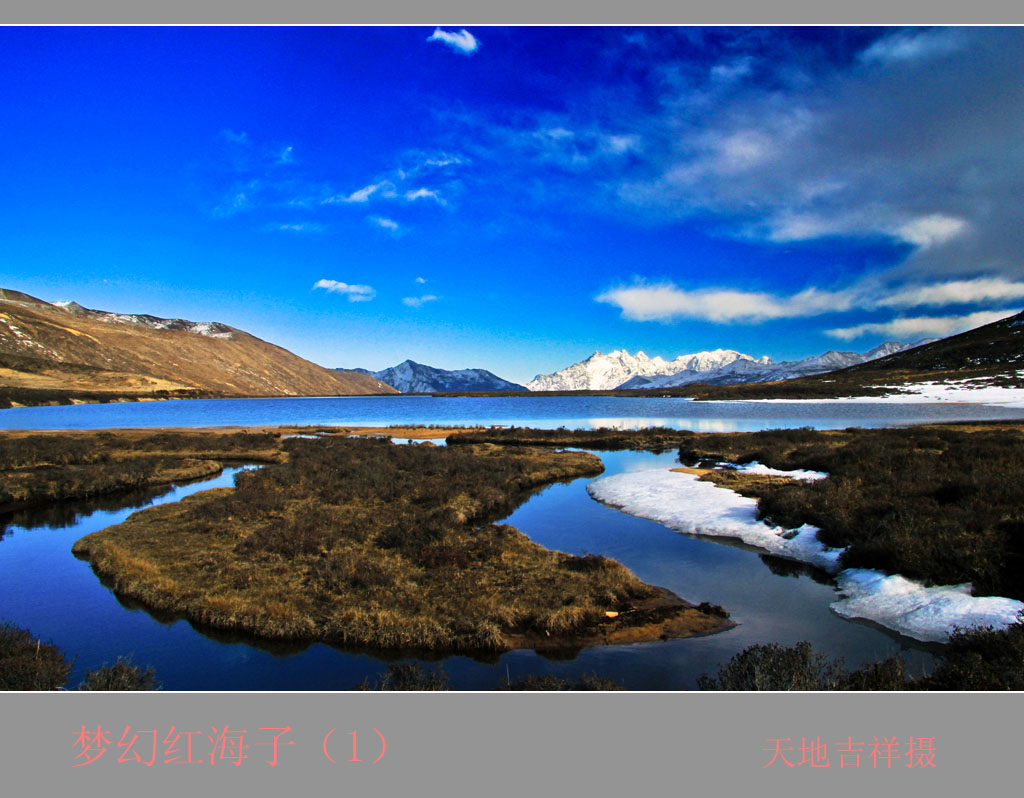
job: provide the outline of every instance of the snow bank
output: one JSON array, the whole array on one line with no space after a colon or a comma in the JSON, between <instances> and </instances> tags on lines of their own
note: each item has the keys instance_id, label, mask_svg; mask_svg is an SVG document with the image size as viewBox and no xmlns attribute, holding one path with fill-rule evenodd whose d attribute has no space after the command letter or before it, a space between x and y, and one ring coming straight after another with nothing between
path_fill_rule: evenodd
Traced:
<instances>
[{"instance_id":1,"label":"snow bank","mask_svg":"<svg viewBox=\"0 0 1024 798\"><path fill-rule=\"evenodd\" d=\"M817 404L846 403L882 403L891 404L950 403L989 404L1015 408L1024 406L1024 388L999 387L986 384L988 380L980 378L940 382L933 381L903 385L880 386L887 389L907 391L909 393L897 393L881 396L855 396L826 399L769 399L729 400L736 401L770 403L813 403ZM1024 372L1018 372L1018 376L1024 376Z\"/></svg>"},{"instance_id":2,"label":"snow bank","mask_svg":"<svg viewBox=\"0 0 1024 798\"><path fill-rule=\"evenodd\" d=\"M797 530L775 529L756 519L756 501L699 479L696 475L664 470L646 470L618 474L593 481L586 487L592 498L630 514L652 520L684 533L736 538L778 556L809 563L836 575L841 597L830 606L842 617L867 619L921 641L944 642L954 627L985 626L1005 627L1013 622L1024 603L1006 598L970 596L970 585L926 587L904 577L863 569L839 570L840 549L826 548L817 538L817 528L805 525Z\"/></svg>"},{"instance_id":3,"label":"snow bank","mask_svg":"<svg viewBox=\"0 0 1024 798\"><path fill-rule=\"evenodd\" d=\"M1004 627L1012 624L1024 606L1023 602L1001 597L975 597L970 594L971 584L927 587L899 575L888 576L878 571L863 569L845 569L836 576L842 597L830 606L836 613L847 618L866 618L918 640L944 642L953 627L984 626Z\"/></svg>"},{"instance_id":4,"label":"snow bank","mask_svg":"<svg viewBox=\"0 0 1024 798\"><path fill-rule=\"evenodd\" d=\"M839 549L829 549L818 541L816 528L806 525L795 531L771 527L756 519L756 501L698 479L696 475L660 470L643 470L623 473L593 481L586 487L591 496L600 502L617 507L628 513L659 522L675 530L686 533L735 538L779 556L810 563L830 572L838 570Z\"/></svg>"},{"instance_id":5,"label":"snow bank","mask_svg":"<svg viewBox=\"0 0 1024 798\"><path fill-rule=\"evenodd\" d=\"M806 470L794 470L790 471L774 469L754 461L753 462L736 466L726 466L734 470L747 473L780 476L806 481L814 481L826 478L828 474L821 472Z\"/></svg>"}]
</instances>

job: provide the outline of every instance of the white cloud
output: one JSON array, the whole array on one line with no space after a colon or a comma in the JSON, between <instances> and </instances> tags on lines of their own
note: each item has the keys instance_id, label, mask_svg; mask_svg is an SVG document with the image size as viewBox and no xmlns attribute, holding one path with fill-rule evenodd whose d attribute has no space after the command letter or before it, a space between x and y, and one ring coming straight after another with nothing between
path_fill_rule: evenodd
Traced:
<instances>
[{"instance_id":1,"label":"white cloud","mask_svg":"<svg viewBox=\"0 0 1024 798\"><path fill-rule=\"evenodd\" d=\"M400 228L399 224L393 220L386 217L378 216L368 217L368 221L376 226L394 233L398 232Z\"/></svg>"},{"instance_id":2,"label":"white cloud","mask_svg":"<svg viewBox=\"0 0 1024 798\"><path fill-rule=\"evenodd\" d=\"M425 295L420 297L403 297L402 302L407 306L417 308L429 302L435 301L439 298L434 295Z\"/></svg>"},{"instance_id":3,"label":"white cloud","mask_svg":"<svg viewBox=\"0 0 1024 798\"><path fill-rule=\"evenodd\" d=\"M888 35L873 42L860 56L862 61L869 63L891 64L905 62L913 62L929 58L951 54L962 47L962 41L955 30L944 29L904 32Z\"/></svg>"},{"instance_id":4,"label":"white cloud","mask_svg":"<svg viewBox=\"0 0 1024 798\"><path fill-rule=\"evenodd\" d=\"M1020 28L882 29L854 63L819 57L808 47L754 62L771 80L727 82L687 69L688 63L659 63L661 80L652 87L659 104L653 110L624 96L617 111L601 104L591 113L577 109L545 119L545 128L611 126L641 137L645 147L636 157L618 162L594 159L585 162L605 192L569 185L570 199L592 203L611 213L629 210L645 221L662 222L690 218L720 234L785 243L839 236L866 239L888 238L913 247L879 277L921 281L988 274L1020 275L1024 230L1018 219L1024 169L1024 149L1014 144L1024 121L1024 103L1018 102L1024 35ZM761 52L738 35L731 53ZM725 57L717 74L725 78L736 63Z\"/></svg>"},{"instance_id":5,"label":"white cloud","mask_svg":"<svg viewBox=\"0 0 1024 798\"><path fill-rule=\"evenodd\" d=\"M364 203L368 202L371 196L377 195L387 198L393 198L396 194L396 190L394 184L387 180L376 183L367 185L347 195L336 195L330 196L322 200L322 204L355 203Z\"/></svg>"},{"instance_id":6,"label":"white cloud","mask_svg":"<svg viewBox=\"0 0 1024 798\"><path fill-rule=\"evenodd\" d=\"M932 214L916 218L898 228L897 232L902 239L923 248L945 243L964 234L970 227L969 223L962 219L940 214Z\"/></svg>"},{"instance_id":7,"label":"white cloud","mask_svg":"<svg viewBox=\"0 0 1024 798\"><path fill-rule=\"evenodd\" d=\"M465 55L469 55L475 52L479 48L480 44L478 40L470 33L463 28L457 32L447 31L437 27L431 36L427 38L427 42L434 41L438 41L443 43L455 51Z\"/></svg>"},{"instance_id":8,"label":"white cloud","mask_svg":"<svg viewBox=\"0 0 1024 798\"><path fill-rule=\"evenodd\" d=\"M323 225L318 223L307 223L290 223L275 225L271 225L268 229L279 231L301 233L312 233L321 232L325 229Z\"/></svg>"},{"instance_id":9,"label":"white cloud","mask_svg":"<svg viewBox=\"0 0 1024 798\"><path fill-rule=\"evenodd\" d=\"M926 337L944 337L991 323L1015 314L1017 310L1001 310L997 311L982 311L960 316L899 318L883 323L866 323L851 327L826 330L827 335L844 340L850 340L867 335L879 335L884 337L902 339Z\"/></svg>"},{"instance_id":10,"label":"white cloud","mask_svg":"<svg viewBox=\"0 0 1024 798\"><path fill-rule=\"evenodd\" d=\"M713 81L720 83L732 83L750 74L753 67L753 58L749 56L744 56L730 61L717 64L710 69L710 76Z\"/></svg>"},{"instance_id":11,"label":"white cloud","mask_svg":"<svg viewBox=\"0 0 1024 798\"><path fill-rule=\"evenodd\" d=\"M623 318L639 321L660 321L667 322L683 318L700 319L715 322L739 322L756 323L774 319L805 317L849 309L855 299L852 291L826 291L810 288L788 297L779 296L768 293L725 289L684 290L671 283L649 284L638 283L631 286L621 286L605 292L596 297L597 301L613 305L621 309Z\"/></svg>"},{"instance_id":12,"label":"white cloud","mask_svg":"<svg viewBox=\"0 0 1024 798\"><path fill-rule=\"evenodd\" d=\"M421 277L416 277L414 281L415 283L420 284L424 284L428 281L425 278Z\"/></svg>"},{"instance_id":13,"label":"white cloud","mask_svg":"<svg viewBox=\"0 0 1024 798\"><path fill-rule=\"evenodd\" d=\"M407 191L404 196L406 201L413 202L419 199L430 199L443 206L447 203L441 196L438 191L420 187L422 188Z\"/></svg>"},{"instance_id":14,"label":"white cloud","mask_svg":"<svg viewBox=\"0 0 1024 798\"><path fill-rule=\"evenodd\" d=\"M331 293L336 293L345 295L349 302L360 302L372 300L376 295L376 290L367 285L351 284L339 281L326 279L321 279L314 284L313 289L321 288Z\"/></svg>"},{"instance_id":15,"label":"white cloud","mask_svg":"<svg viewBox=\"0 0 1024 798\"><path fill-rule=\"evenodd\" d=\"M250 141L246 132L242 131L237 133L229 129L223 129L221 132L222 137L231 144L249 145Z\"/></svg>"},{"instance_id":16,"label":"white cloud","mask_svg":"<svg viewBox=\"0 0 1024 798\"><path fill-rule=\"evenodd\" d=\"M971 280L949 281L924 285L903 285L896 287L865 281L837 290L810 287L791 295L720 288L683 289L670 282L650 284L638 280L634 284L615 287L596 296L596 301L617 306L627 320L669 322L686 318L722 323L758 323L776 319L803 318L855 310L902 309L926 306L941 306L1024 299L1024 281L1013 281L998 277L981 277Z\"/></svg>"},{"instance_id":17,"label":"white cloud","mask_svg":"<svg viewBox=\"0 0 1024 798\"><path fill-rule=\"evenodd\" d=\"M294 162L293 151L294 150L293 146L285 146L280 152L278 157L277 164L281 165L286 164L290 164Z\"/></svg>"},{"instance_id":18,"label":"white cloud","mask_svg":"<svg viewBox=\"0 0 1024 798\"><path fill-rule=\"evenodd\" d=\"M921 286L907 286L879 297L873 304L877 307L903 308L923 306L939 306L1020 299L1024 297L1024 282L1008 280L1000 277L985 277L972 280L960 280Z\"/></svg>"}]
</instances>

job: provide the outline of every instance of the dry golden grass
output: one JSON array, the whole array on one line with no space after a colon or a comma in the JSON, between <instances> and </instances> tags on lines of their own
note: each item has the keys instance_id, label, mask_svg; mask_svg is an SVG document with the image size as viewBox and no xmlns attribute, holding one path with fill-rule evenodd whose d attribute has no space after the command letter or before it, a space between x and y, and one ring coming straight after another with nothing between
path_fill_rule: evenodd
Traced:
<instances>
[{"instance_id":1,"label":"dry golden grass","mask_svg":"<svg viewBox=\"0 0 1024 798\"><path fill-rule=\"evenodd\" d=\"M396 446L375 439L287 440L288 462L240 475L237 488L213 490L134 514L123 524L87 536L74 545L118 591L147 604L213 626L273 638L315 639L382 649L493 651L516 647L575 646L611 642L616 633L628 635L631 642L715 631L728 625L722 617L691 607L665 591L645 585L620 564L598 556L576 557L542 548L512 527L493 524L544 484L601 472L600 459L586 453L528 449L505 450L491 445L467 447Z\"/></svg>"}]
</instances>

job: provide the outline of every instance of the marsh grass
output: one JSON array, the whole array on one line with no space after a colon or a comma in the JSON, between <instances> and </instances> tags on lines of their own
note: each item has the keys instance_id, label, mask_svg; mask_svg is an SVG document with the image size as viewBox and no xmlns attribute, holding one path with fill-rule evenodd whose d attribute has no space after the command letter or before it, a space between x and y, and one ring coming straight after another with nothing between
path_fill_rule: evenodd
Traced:
<instances>
[{"instance_id":1,"label":"marsh grass","mask_svg":"<svg viewBox=\"0 0 1024 798\"><path fill-rule=\"evenodd\" d=\"M759 516L768 522L792 529L806 523L820 528L819 538L827 545L846 548L841 561L844 567L874 568L935 584L972 583L975 595L997 595L1024 600L1024 424L927 426L904 429L851 429L840 431L782 430L753 433L692 435L680 449L680 461L687 464L708 461L743 463L755 460L778 469L810 469L829 473L829 478L814 482L788 480L749 482L749 478L722 473L705 477L759 498Z\"/></svg>"},{"instance_id":2,"label":"marsh grass","mask_svg":"<svg viewBox=\"0 0 1024 798\"><path fill-rule=\"evenodd\" d=\"M77 500L216 475L225 461L274 462L283 458L280 436L274 433L154 432L125 432L0 434L0 509L13 509L60 501Z\"/></svg>"},{"instance_id":3,"label":"marsh grass","mask_svg":"<svg viewBox=\"0 0 1024 798\"><path fill-rule=\"evenodd\" d=\"M236 475L236 488L212 490L134 514L124 524L82 538L72 550L85 557L124 595L218 628L243 630L267 638L323 639L338 644L386 649L501 651L531 638L569 638L593 631L607 620L606 612L624 612L649 599L663 600L664 591L645 585L620 564L602 557L582 558L544 549L510 526L495 524L539 488L552 482L601 473L600 459L590 453L477 446L397 446L380 439L285 440L288 461ZM675 612L692 612L710 632L720 618L677 605Z\"/></svg>"}]
</instances>

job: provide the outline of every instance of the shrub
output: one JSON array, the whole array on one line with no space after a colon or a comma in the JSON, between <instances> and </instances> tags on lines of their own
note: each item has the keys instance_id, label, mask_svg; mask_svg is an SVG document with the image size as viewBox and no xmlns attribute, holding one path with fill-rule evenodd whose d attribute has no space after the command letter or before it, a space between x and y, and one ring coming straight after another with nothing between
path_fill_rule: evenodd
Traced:
<instances>
[{"instance_id":1,"label":"shrub","mask_svg":"<svg viewBox=\"0 0 1024 798\"><path fill-rule=\"evenodd\" d=\"M84 691L151 691L160 688L155 676L155 670L151 665L144 670L139 666L132 663L130 657L118 657L114 665L105 665L95 670L88 670L84 679L77 689Z\"/></svg>"},{"instance_id":2,"label":"shrub","mask_svg":"<svg viewBox=\"0 0 1024 798\"><path fill-rule=\"evenodd\" d=\"M65 685L72 666L61 650L51 643L43 643L27 630L19 628L11 622L2 622L0 626L0 690L57 690Z\"/></svg>"},{"instance_id":3,"label":"shrub","mask_svg":"<svg viewBox=\"0 0 1024 798\"><path fill-rule=\"evenodd\" d=\"M833 690L843 683L845 675L841 661L829 661L826 655L814 652L809 642L803 640L789 649L776 644L752 645L733 657L727 664L720 666L717 679L704 674L698 678L698 687L704 690L749 691L784 690Z\"/></svg>"},{"instance_id":4,"label":"shrub","mask_svg":"<svg viewBox=\"0 0 1024 798\"><path fill-rule=\"evenodd\" d=\"M609 678L598 677L595 673L584 673L575 681L561 678L548 674L539 676L531 674L506 683L495 688L500 691L620 691L624 688Z\"/></svg>"},{"instance_id":5,"label":"shrub","mask_svg":"<svg viewBox=\"0 0 1024 798\"><path fill-rule=\"evenodd\" d=\"M449 677L441 666L429 669L415 662L390 663L387 671L378 675L377 680L371 684L366 678L356 689L366 691L370 690L383 691L437 691L448 690Z\"/></svg>"}]
</instances>

